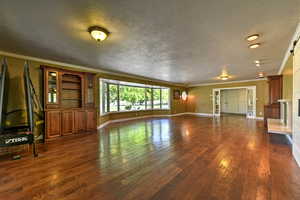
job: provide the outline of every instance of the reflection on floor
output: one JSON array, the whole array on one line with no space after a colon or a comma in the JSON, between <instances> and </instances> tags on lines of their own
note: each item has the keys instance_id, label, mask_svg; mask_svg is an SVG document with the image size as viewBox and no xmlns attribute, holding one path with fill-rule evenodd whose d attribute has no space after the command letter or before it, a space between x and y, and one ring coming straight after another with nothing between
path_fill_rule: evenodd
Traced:
<instances>
[{"instance_id":1,"label":"reflection on floor","mask_svg":"<svg viewBox=\"0 0 300 200\"><path fill-rule=\"evenodd\" d=\"M292 157L290 147L285 138L266 134L263 125L263 121L257 121L238 116L223 116L219 118L210 118L191 116L179 116L181 117L143 119L112 124L100 130L98 134L78 135L61 139L43 146L41 156L35 159L29 156L17 161L0 161L0 199L134 199L201 199L207 200L226 199L278 199L287 200L300 199L300 170Z\"/></svg>"}]
</instances>

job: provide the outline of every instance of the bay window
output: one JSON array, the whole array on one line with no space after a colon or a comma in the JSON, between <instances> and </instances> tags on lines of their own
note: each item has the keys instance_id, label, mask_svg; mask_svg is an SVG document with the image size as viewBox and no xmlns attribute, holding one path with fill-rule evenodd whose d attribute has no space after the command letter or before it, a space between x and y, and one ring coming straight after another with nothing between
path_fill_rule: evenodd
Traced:
<instances>
[{"instance_id":1,"label":"bay window","mask_svg":"<svg viewBox=\"0 0 300 200\"><path fill-rule=\"evenodd\" d=\"M101 113L120 112L130 111L149 110L166 110L170 109L170 90L169 88L157 86L134 83L104 79L100 79L101 91L100 93L101 97Z\"/></svg>"}]
</instances>

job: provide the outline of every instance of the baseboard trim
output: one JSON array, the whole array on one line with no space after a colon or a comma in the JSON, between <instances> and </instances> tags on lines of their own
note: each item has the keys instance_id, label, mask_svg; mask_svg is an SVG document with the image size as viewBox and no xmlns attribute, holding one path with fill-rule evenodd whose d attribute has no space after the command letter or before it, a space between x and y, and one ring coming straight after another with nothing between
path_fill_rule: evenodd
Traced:
<instances>
[{"instance_id":1,"label":"baseboard trim","mask_svg":"<svg viewBox=\"0 0 300 200\"><path fill-rule=\"evenodd\" d=\"M187 112L186 114L199 116L212 117L213 117L213 114L211 113L197 113L191 112Z\"/></svg>"},{"instance_id":2,"label":"baseboard trim","mask_svg":"<svg viewBox=\"0 0 300 200\"><path fill-rule=\"evenodd\" d=\"M287 140L288 140L292 147L292 152L294 159L296 162L299 168L300 166L300 148L294 143L292 138L291 135L286 135Z\"/></svg>"},{"instance_id":3,"label":"baseboard trim","mask_svg":"<svg viewBox=\"0 0 300 200\"><path fill-rule=\"evenodd\" d=\"M99 129L103 128L109 124L119 122L128 121L132 120L148 118L157 117L172 117L184 115L191 115L203 117L213 117L215 116L211 113L199 113L189 112L186 112L182 113L172 114L166 115L168 114L162 115L148 115L136 117L127 118L112 120L110 120L104 123L97 127L97 129ZM261 117L252 118L252 119L257 120L263 120L263 118Z\"/></svg>"},{"instance_id":4,"label":"baseboard trim","mask_svg":"<svg viewBox=\"0 0 300 200\"><path fill-rule=\"evenodd\" d=\"M148 115L136 117L127 118L112 120L110 120L104 123L97 127L97 129L100 129L108 125L109 124L119 122L128 121L133 120L146 118L161 117L172 117L184 115L190 114L185 112L186 113L181 113L166 115Z\"/></svg>"},{"instance_id":5,"label":"baseboard trim","mask_svg":"<svg viewBox=\"0 0 300 200\"><path fill-rule=\"evenodd\" d=\"M292 139L290 135L285 135L291 145L293 145L293 143Z\"/></svg>"},{"instance_id":6,"label":"baseboard trim","mask_svg":"<svg viewBox=\"0 0 300 200\"><path fill-rule=\"evenodd\" d=\"M293 154L294 158L296 161L296 162L300 168L300 151L298 147L294 142L293 144Z\"/></svg>"}]
</instances>

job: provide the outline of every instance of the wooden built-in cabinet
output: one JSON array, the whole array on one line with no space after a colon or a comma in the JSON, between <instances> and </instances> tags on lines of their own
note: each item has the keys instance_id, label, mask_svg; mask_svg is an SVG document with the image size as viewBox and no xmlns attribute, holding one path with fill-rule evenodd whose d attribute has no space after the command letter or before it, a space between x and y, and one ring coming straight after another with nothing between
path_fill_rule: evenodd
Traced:
<instances>
[{"instance_id":1,"label":"wooden built-in cabinet","mask_svg":"<svg viewBox=\"0 0 300 200\"><path fill-rule=\"evenodd\" d=\"M87 124L87 130L92 130L94 129L94 125L96 122L95 111L89 110L87 112L86 110L86 114L87 118L86 116Z\"/></svg>"},{"instance_id":2,"label":"wooden built-in cabinet","mask_svg":"<svg viewBox=\"0 0 300 200\"><path fill-rule=\"evenodd\" d=\"M78 72L45 66L41 66L44 72L44 106L46 118L46 139L88 131L95 130L96 128L95 92L95 75L91 73Z\"/></svg>"},{"instance_id":3,"label":"wooden built-in cabinet","mask_svg":"<svg viewBox=\"0 0 300 200\"><path fill-rule=\"evenodd\" d=\"M64 135L68 135L73 133L74 129L74 112L71 110L65 110L60 112L62 113L61 116L62 116L61 119L62 123L61 130L61 134Z\"/></svg>"},{"instance_id":4,"label":"wooden built-in cabinet","mask_svg":"<svg viewBox=\"0 0 300 200\"><path fill-rule=\"evenodd\" d=\"M269 104L264 106L264 120L265 128L267 125L267 120L268 118L275 119L279 119L280 117L280 102L279 104L278 100L282 99L282 88L283 86L282 75L276 75L272 76L268 76L269 98Z\"/></svg>"},{"instance_id":5,"label":"wooden built-in cabinet","mask_svg":"<svg viewBox=\"0 0 300 200\"><path fill-rule=\"evenodd\" d=\"M48 138L52 138L57 137L61 135L61 112L56 110L52 111L46 111L46 137Z\"/></svg>"},{"instance_id":6,"label":"wooden built-in cabinet","mask_svg":"<svg viewBox=\"0 0 300 200\"><path fill-rule=\"evenodd\" d=\"M282 95L283 91L282 88L283 86L282 75L273 75L275 76L270 76L268 77L269 93L269 105L275 104L279 104L278 100L282 99Z\"/></svg>"},{"instance_id":7,"label":"wooden built-in cabinet","mask_svg":"<svg viewBox=\"0 0 300 200\"><path fill-rule=\"evenodd\" d=\"M75 133L77 133L87 130L87 117L88 119L86 112L87 111L75 111L74 114L74 129ZM93 128L92 129L96 128L94 126L95 126L93 123Z\"/></svg>"}]
</instances>

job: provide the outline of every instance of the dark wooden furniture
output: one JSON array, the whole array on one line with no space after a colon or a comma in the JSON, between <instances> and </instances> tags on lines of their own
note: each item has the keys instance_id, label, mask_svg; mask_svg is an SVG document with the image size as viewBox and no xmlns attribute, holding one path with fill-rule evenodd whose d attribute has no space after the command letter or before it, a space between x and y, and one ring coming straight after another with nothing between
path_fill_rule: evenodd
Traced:
<instances>
[{"instance_id":1,"label":"dark wooden furniture","mask_svg":"<svg viewBox=\"0 0 300 200\"><path fill-rule=\"evenodd\" d=\"M78 72L45 66L41 66L44 72L44 105L46 120L46 139L49 139L57 137L96 129L96 115L94 89L95 91L95 75L91 73Z\"/></svg>"},{"instance_id":2,"label":"dark wooden furniture","mask_svg":"<svg viewBox=\"0 0 300 200\"><path fill-rule=\"evenodd\" d=\"M269 101L268 105L265 105L264 108L264 120L265 128L267 125L267 119L270 118L275 119L279 119L280 117L280 102L279 104L278 100L282 99L282 89L283 85L282 80L282 75L276 75L272 76L268 76L268 87L269 95L268 93Z\"/></svg>"}]
</instances>

